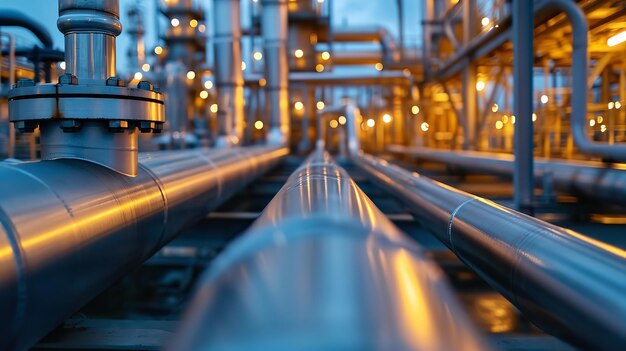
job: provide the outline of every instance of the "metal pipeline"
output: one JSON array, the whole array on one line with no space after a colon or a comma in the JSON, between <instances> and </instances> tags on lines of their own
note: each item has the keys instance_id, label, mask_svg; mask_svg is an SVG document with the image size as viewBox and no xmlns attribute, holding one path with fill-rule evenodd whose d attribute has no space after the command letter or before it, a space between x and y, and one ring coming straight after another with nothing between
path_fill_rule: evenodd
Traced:
<instances>
[{"instance_id":1,"label":"metal pipeline","mask_svg":"<svg viewBox=\"0 0 626 351\"><path fill-rule=\"evenodd\" d=\"M266 78L267 82L266 91L269 97L269 130L267 136L268 142L275 145L284 145L288 143L290 128L289 101L288 85L289 81L289 70L287 53L288 17L287 0L262 0L262 21L261 21L264 50Z\"/></svg>"},{"instance_id":2,"label":"metal pipeline","mask_svg":"<svg viewBox=\"0 0 626 351\"><path fill-rule=\"evenodd\" d=\"M241 45L240 0L214 0L214 14L215 32L214 37L215 75L215 83L217 90L219 111L218 112L218 138L216 142L218 147L225 147L238 144L243 140L244 120L244 88L243 73L241 67L242 58Z\"/></svg>"},{"instance_id":3,"label":"metal pipeline","mask_svg":"<svg viewBox=\"0 0 626 351\"><path fill-rule=\"evenodd\" d=\"M376 27L365 27L361 28L357 27L340 27L333 30L333 42L376 42L380 43L383 53L383 63L387 63L391 64L400 60L401 58L401 51L393 36L383 27L374 26Z\"/></svg>"},{"instance_id":4,"label":"metal pipeline","mask_svg":"<svg viewBox=\"0 0 626 351\"><path fill-rule=\"evenodd\" d=\"M579 6L573 0L545 0L536 5L539 8L537 13L550 9L562 11L568 19L572 28L572 86L571 111L572 132L575 144L582 153L606 158L612 161L626 161L626 145L612 145L605 143L594 142L589 136L587 132L588 90L588 26L585 14Z\"/></svg>"},{"instance_id":5,"label":"metal pipeline","mask_svg":"<svg viewBox=\"0 0 626 351\"><path fill-rule=\"evenodd\" d=\"M301 84L321 85L346 86L369 85L389 85L409 87L415 83L412 76L401 71L383 71L373 74L367 74L351 72L344 72L340 73L334 72L324 72L320 73L314 72L291 72L288 77L290 82Z\"/></svg>"},{"instance_id":6,"label":"metal pipeline","mask_svg":"<svg viewBox=\"0 0 626 351\"><path fill-rule=\"evenodd\" d=\"M368 155L353 154L353 162L373 180L406 204L415 217L427 227L465 263L521 310L524 315L545 331L587 349L619 350L626 344L626 301L623 296L626 285L626 251L594 240L575 232L552 225L481 198L463 192L390 164L386 161Z\"/></svg>"},{"instance_id":7,"label":"metal pipeline","mask_svg":"<svg viewBox=\"0 0 626 351\"><path fill-rule=\"evenodd\" d=\"M451 290L442 271L427 256L425 251L399 231L375 206L350 178L346 171L335 164L327 154L317 151L291 177L246 234L239 238L217 257L201 279L184 317L177 335L167 349L180 351L203 350L359 350L371 349L392 350L487 350L491 349L470 321Z\"/></svg>"},{"instance_id":8,"label":"metal pipeline","mask_svg":"<svg viewBox=\"0 0 626 351\"><path fill-rule=\"evenodd\" d=\"M626 205L626 165L617 164L610 167L601 162L554 160L539 158L534 158L535 169L534 173L537 185L548 183L558 190L590 199L595 199L615 204ZM468 170L495 174L510 177L512 176L515 162L513 155L493 153L465 151L449 151L417 147L407 147L396 145L386 147L388 151L392 153L411 156L420 159L444 163Z\"/></svg>"},{"instance_id":9,"label":"metal pipeline","mask_svg":"<svg viewBox=\"0 0 626 351\"><path fill-rule=\"evenodd\" d=\"M138 266L174 237L183 227L201 218L237 191L269 169L289 152L286 148L253 147L218 151L183 151L142 154L137 177L128 177L94 163L71 159L13 164L0 162L0 268L0 350L24 350L126 273Z\"/></svg>"},{"instance_id":10,"label":"metal pipeline","mask_svg":"<svg viewBox=\"0 0 626 351\"><path fill-rule=\"evenodd\" d=\"M15 26L24 28L28 30L37 37L44 47L49 48L53 48L53 41L52 37L47 29L35 20L20 12L3 8L0 12L0 26Z\"/></svg>"}]
</instances>

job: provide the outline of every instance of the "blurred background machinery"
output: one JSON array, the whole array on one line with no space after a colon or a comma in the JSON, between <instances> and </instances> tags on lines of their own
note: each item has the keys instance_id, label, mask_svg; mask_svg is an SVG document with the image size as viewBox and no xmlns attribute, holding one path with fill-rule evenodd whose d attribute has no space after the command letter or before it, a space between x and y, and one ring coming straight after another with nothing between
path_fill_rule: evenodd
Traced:
<instances>
[{"instance_id":1,"label":"blurred background machinery","mask_svg":"<svg viewBox=\"0 0 626 351\"><path fill-rule=\"evenodd\" d=\"M0 299L0 350L563 350L621 350L626 343L626 151L626 67L622 59L626 36L626 6L617 0L408 0L384 1L328 0L67 0L21 3L0 0Z\"/></svg>"}]
</instances>

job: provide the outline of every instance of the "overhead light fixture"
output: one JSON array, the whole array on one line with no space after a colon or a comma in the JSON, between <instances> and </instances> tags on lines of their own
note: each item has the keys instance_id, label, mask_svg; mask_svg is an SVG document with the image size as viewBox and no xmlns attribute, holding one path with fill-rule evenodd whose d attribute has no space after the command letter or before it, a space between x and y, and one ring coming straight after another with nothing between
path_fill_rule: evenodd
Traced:
<instances>
[{"instance_id":1,"label":"overhead light fixture","mask_svg":"<svg viewBox=\"0 0 626 351\"><path fill-rule=\"evenodd\" d=\"M607 45L610 47L612 47L620 44L626 41L626 30L615 35L610 37L607 41Z\"/></svg>"}]
</instances>

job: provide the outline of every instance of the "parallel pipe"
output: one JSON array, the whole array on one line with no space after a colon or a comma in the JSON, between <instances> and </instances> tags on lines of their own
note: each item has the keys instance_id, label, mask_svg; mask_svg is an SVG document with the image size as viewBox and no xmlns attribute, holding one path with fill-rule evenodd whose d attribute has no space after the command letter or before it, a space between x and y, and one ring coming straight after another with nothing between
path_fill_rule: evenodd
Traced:
<instances>
[{"instance_id":1,"label":"parallel pipe","mask_svg":"<svg viewBox=\"0 0 626 351\"><path fill-rule=\"evenodd\" d=\"M360 350L370 349L391 350L490 350L489 346L470 322L440 270L427 256L425 251L399 231L375 206L350 178L346 171L335 164L327 154L318 151L294 173L248 232L231 245L215 260L202 278L169 350L183 351L200 350Z\"/></svg>"},{"instance_id":2,"label":"parallel pipe","mask_svg":"<svg viewBox=\"0 0 626 351\"><path fill-rule=\"evenodd\" d=\"M383 53L383 63L393 64L401 59L401 49L389 31L383 27L375 26L373 27L339 27L333 31L333 42L376 42L380 43Z\"/></svg>"},{"instance_id":3,"label":"parallel pipe","mask_svg":"<svg viewBox=\"0 0 626 351\"><path fill-rule=\"evenodd\" d=\"M0 292L0 350L22 350L26 349L119 278L139 265L172 239L183 227L198 220L278 162L289 151L285 148L256 147L219 151L177 151L142 155L138 175L132 178L90 162L69 159L18 164L0 163Z\"/></svg>"},{"instance_id":4,"label":"parallel pipe","mask_svg":"<svg viewBox=\"0 0 626 351\"><path fill-rule=\"evenodd\" d=\"M524 315L545 331L587 349L617 350L626 345L626 301L623 294L626 287L626 251L594 240L575 232L552 225L481 198L468 194L392 165L386 161L370 156L355 153L353 160L369 177L403 202L420 222L427 227L463 261L522 311Z\"/></svg>"},{"instance_id":5,"label":"parallel pipe","mask_svg":"<svg viewBox=\"0 0 626 351\"><path fill-rule=\"evenodd\" d=\"M626 165L617 164L610 167L601 162L554 160L539 158L534 159L534 173L537 186L545 183L553 185L555 189L589 199L595 199L605 202L626 205ZM387 147L388 151L395 154L408 155L419 159L445 163L457 167L468 170L489 173L508 177L512 176L515 162L514 157L508 154L464 151L449 151L427 148L392 145Z\"/></svg>"}]
</instances>

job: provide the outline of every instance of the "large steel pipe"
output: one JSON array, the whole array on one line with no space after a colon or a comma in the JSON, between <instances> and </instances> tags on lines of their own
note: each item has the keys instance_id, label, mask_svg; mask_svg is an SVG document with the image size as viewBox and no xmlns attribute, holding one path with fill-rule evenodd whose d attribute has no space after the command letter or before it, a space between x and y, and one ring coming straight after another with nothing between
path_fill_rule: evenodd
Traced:
<instances>
[{"instance_id":1,"label":"large steel pipe","mask_svg":"<svg viewBox=\"0 0 626 351\"><path fill-rule=\"evenodd\" d=\"M137 177L131 178L91 162L69 159L28 163L0 163L0 295L0 350L24 350L126 273L139 265L174 237L181 228L197 220L278 162L289 151L284 148L255 147L220 151L180 151L142 155Z\"/></svg>"},{"instance_id":2,"label":"large steel pipe","mask_svg":"<svg viewBox=\"0 0 626 351\"><path fill-rule=\"evenodd\" d=\"M524 315L545 331L587 349L617 350L626 345L626 301L623 294L626 289L626 251L594 240L575 232L552 225L481 198L463 192L395 166L375 157L355 153L353 160L370 178L406 204L415 217L426 226L463 261L522 311Z\"/></svg>"},{"instance_id":3,"label":"large steel pipe","mask_svg":"<svg viewBox=\"0 0 626 351\"><path fill-rule=\"evenodd\" d=\"M350 178L347 172L332 162L328 154L317 152L293 174L249 231L228 247L212 264L200 281L196 293L188 307L178 334L168 349L181 351L200 350L382 350L487 350L491 348L473 326L451 290L441 270L428 258L424 250L402 234L375 206Z\"/></svg>"},{"instance_id":4,"label":"large steel pipe","mask_svg":"<svg viewBox=\"0 0 626 351\"><path fill-rule=\"evenodd\" d=\"M534 173L537 185L548 184L558 190L589 199L595 199L615 204L626 205L626 165L617 165L609 166L600 162L578 161L558 161L541 158L534 158ZM386 148L392 153L411 156L420 159L444 163L468 170L495 174L509 177L512 176L515 161L513 155L508 154L464 151L448 151L429 148L411 147L393 145Z\"/></svg>"}]
</instances>

